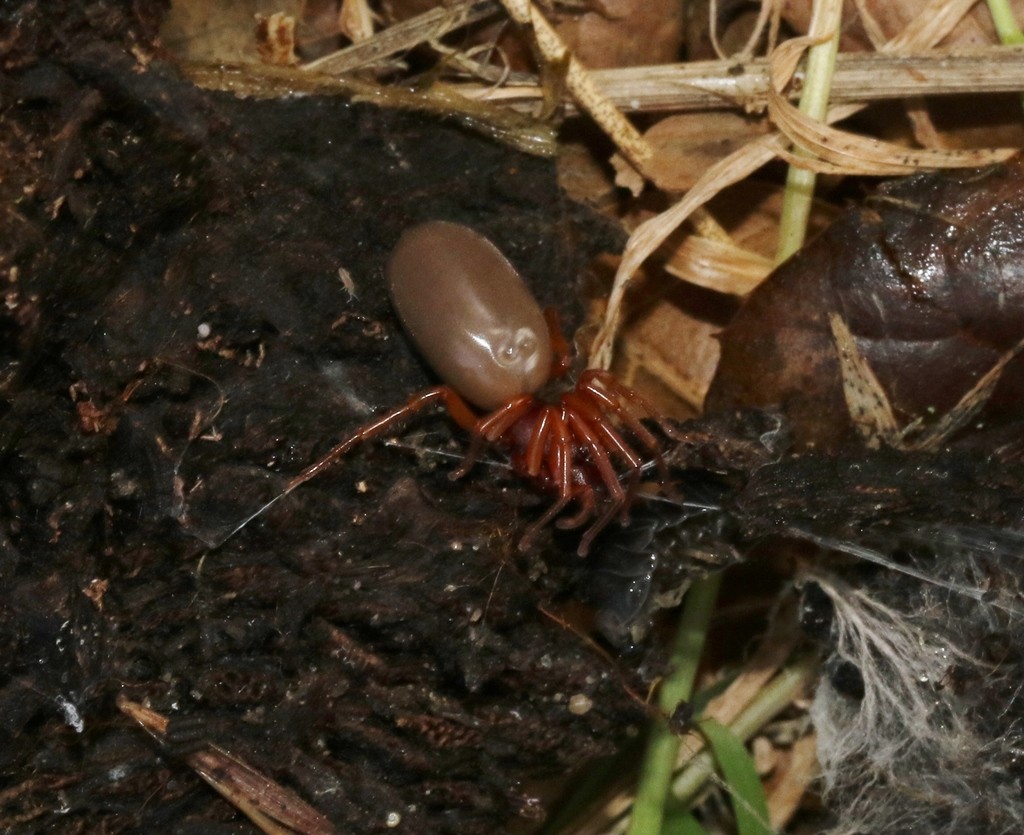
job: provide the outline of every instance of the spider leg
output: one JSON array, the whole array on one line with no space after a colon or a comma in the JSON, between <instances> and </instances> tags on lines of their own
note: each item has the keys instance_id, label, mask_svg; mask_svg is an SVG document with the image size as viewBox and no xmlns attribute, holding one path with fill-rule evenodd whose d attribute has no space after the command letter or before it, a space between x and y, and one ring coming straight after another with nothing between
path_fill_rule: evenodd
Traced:
<instances>
[{"instance_id":1,"label":"spider leg","mask_svg":"<svg viewBox=\"0 0 1024 835\"><path fill-rule=\"evenodd\" d=\"M558 412L554 412L553 431L555 435L551 453L549 457L550 467L554 481L559 487L561 495L568 501L572 494L572 439L563 415Z\"/></svg>"},{"instance_id":2,"label":"spider leg","mask_svg":"<svg viewBox=\"0 0 1024 835\"><path fill-rule=\"evenodd\" d=\"M330 450L325 455L287 482L284 490L244 519L217 543L218 548L254 519L258 517L278 501L331 466L354 447L379 435L402 423L429 406L439 401L443 402L456 421L462 425L466 420L471 426L477 422L472 411L455 390L446 385L426 389L414 395L404 404L361 426Z\"/></svg>"},{"instance_id":3,"label":"spider leg","mask_svg":"<svg viewBox=\"0 0 1024 835\"><path fill-rule=\"evenodd\" d=\"M535 423L526 447L524 458L525 469L527 474L532 477L538 477L542 466L546 443L550 435L552 422L555 411L551 406L545 406L541 410Z\"/></svg>"},{"instance_id":4,"label":"spider leg","mask_svg":"<svg viewBox=\"0 0 1024 835\"><path fill-rule=\"evenodd\" d=\"M559 497L538 520L529 528L520 541L519 546L520 551L525 551L538 533L557 516L573 497L571 475L571 462L572 440L563 418L555 409L549 407L550 413L550 431L553 437L549 446L547 463L552 483L558 490Z\"/></svg>"},{"instance_id":5,"label":"spider leg","mask_svg":"<svg viewBox=\"0 0 1024 835\"><path fill-rule=\"evenodd\" d=\"M626 489L626 508L623 521L627 521L626 511L631 504L642 475L644 462L630 444L625 441L602 408L602 402L591 402L597 400L589 396L586 390L570 392L571 402L586 410L585 415L594 429L601 434L607 445L615 449L629 466L629 478ZM660 453L660 448L656 445L650 451L653 455L659 469L660 478L664 482L668 480L668 472Z\"/></svg>"},{"instance_id":6,"label":"spider leg","mask_svg":"<svg viewBox=\"0 0 1024 835\"><path fill-rule=\"evenodd\" d=\"M609 373L595 369L588 369L580 375L577 388L602 404L617 416L647 448L658 447L656 438L641 422L633 411L624 405L624 401L638 407L641 413L649 417L654 417L653 408L638 394L620 384Z\"/></svg>"},{"instance_id":7,"label":"spider leg","mask_svg":"<svg viewBox=\"0 0 1024 835\"><path fill-rule=\"evenodd\" d=\"M566 530L579 527L595 516L596 505L595 490L588 484L584 484L581 489L576 495L580 503L579 510L573 516L560 519L555 525L560 529ZM584 534L577 549L577 554L582 557L587 555L593 540L611 521L624 503L610 501L607 507L590 526Z\"/></svg>"},{"instance_id":8,"label":"spider leg","mask_svg":"<svg viewBox=\"0 0 1024 835\"><path fill-rule=\"evenodd\" d=\"M597 470L609 494L616 502L621 503L625 500L625 494L620 483L607 453L587 421L578 413L567 406L563 406L567 424L573 436L589 449L592 463Z\"/></svg>"},{"instance_id":9,"label":"spider leg","mask_svg":"<svg viewBox=\"0 0 1024 835\"><path fill-rule=\"evenodd\" d=\"M567 408L566 413L571 431L575 437L587 446L591 454L591 461L595 466L608 493L607 507L590 526L581 540L577 553L582 556L586 555L593 539L611 520L619 512L623 512L623 522L627 521L628 502L630 493L624 491L611 465L609 457L586 421L578 414ZM589 499L593 502L593 488L588 487L581 495L586 496L590 493Z\"/></svg>"},{"instance_id":10,"label":"spider leg","mask_svg":"<svg viewBox=\"0 0 1024 835\"><path fill-rule=\"evenodd\" d=\"M568 530L579 527L594 515L596 504L593 489L588 485L586 485L576 494L580 504L579 510L573 516L560 519L556 524L559 529Z\"/></svg>"},{"instance_id":11,"label":"spider leg","mask_svg":"<svg viewBox=\"0 0 1024 835\"><path fill-rule=\"evenodd\" d=\"M600 404L594 404L580 392L571 392L563 396L563 402L570 408L579 413L586 419L594 431L600 435L606 446L616 451L629 467L638 473L644 463L632 448L613 427L610 422L600 409Z\"/></svg>"},{"instance_id":12,"label":"spider leg","mask_svg":"<svg viewBox=\"0 0 1024 835\"><path fill-rule=\"evenodd\" d=\"M623 515L623 522L627 521L627 514L642 474L643 462L640 457L618 432L602 409L600 403L592 402L591 398L586 397L586 392L574 392L566 394L562 401L572 409L580 412L589 425L601 438L606 446L616 451L629 467L629 476L625 492ZM667 472L662 472L663 477L667 476Z\"/></svg>"},{"instance_id":13,"label":"spider leg","mask_svg":"<svg viewBox=\"0 0 1024 835\"><path fill-rule=\"evenodd\" d=\"M652 404L636 391L622 384L609 372L599 369L588 369L581 374L578 387L584 388L598 397L606 400L611 395L632 404L645 416L653 420L667 437L676 440L684 440L683 436L671 423L660 416ZM624 420L632 419L629 423L631 430L636 424L642 431L638 436L644 434L657 444L652 435L639 421L634 414L620 405L612 405ZM592 385L595 380L600 386Z\"/></svg>"},{"instance_id":14,"label":"spider leg","mask_svg":"<svg viewBox=\"0 0 1024 835\"><path fill-rule=\"evenodd\" d=\"M533 406L535 401L532 395L524 394L512 399L493 412L476 421L470 430L472 438L470 445L463 458L462 464L449 475L452 480L456 480L464 476L472 469L485 445L496 441L503 434Z\"/></svg>"},{"instance_id":15,"label":"spider leg","mask_svg":"<svg viewBox=\"0 0 1024 835\"><path fill-rule=\"evenodd\" d=\"M579 381L577 393L604 405L627 427L653 457L662 481L668 481L669 475L662 454L662 449L656 438L641 422L629 405L634 405L646 416L655 420L661 430L668 436L675 439L679 438L678 432L655 413L652 406L636 392L622 385L606 372L595 369L590 369L582 374Z\"/></svg>"},{"instance_id":16,"label":"spider leg","mask_svg":"<svg viewBox=\"0 0 1024 835\"><path fill-rule=\"evenodd\" d=\"M609 504L605 511L589 526L581 538L580 543L577 549L577 554L582 557L586 556L595 537L611 522L619 508L613 504Z\"/></svg>"},{"instance_id":17,"label":"spider leg","mask_svg":"<svg viewBox=\"0 0 1024 835\"><path fill-rule=\"evenodd\" d=\"M286 495L332 465L355 446L372 439L398 425L437 401L441 400L460 425L467 416L472 416L472 411L451 386L443 385L424 390L414 395L404 404L395 408L357 429L350 435L331 449L327 454L289 481L285 490Z\"/></svg>"},{"instance_id":18,"label":"spider leg","mask_svg":"<svg viewBox=\"0 0 1024 835\"><path fill-rule=\"evenodd\" d=\"M544 310L544 316L549 331L553 356L550 374L550 379L560 379L568 373L571 363L571 348L561 327L560 319L557 309L550 307Z\"/></svg>"}]
</instances>

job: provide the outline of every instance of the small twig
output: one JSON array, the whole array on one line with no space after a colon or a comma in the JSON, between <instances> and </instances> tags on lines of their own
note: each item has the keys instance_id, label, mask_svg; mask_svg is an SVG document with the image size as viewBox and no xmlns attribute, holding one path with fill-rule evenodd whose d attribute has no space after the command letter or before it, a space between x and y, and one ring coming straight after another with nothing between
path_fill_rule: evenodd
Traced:
<instances>
[{"instance_id":1,"label":"small twig","mask_svg":"<svg viewBox=\"0 0 1024 835\"><path fill-rule=\"evenodd\" d=\"M337 831L329 820L306 802L292 789L283 785L234 755L210 743L204 743L182 754L181 759L226 800L248 818L259 829L268 835L293 835L298 832L307 835L332 835ZM116 700L117 706L124 714L137 722L158 741L165 743L170 721L167 717L120 694Z\"/></svg>"},{"instance_id":2,"label":"small twig","mask_svg":"<svg viewBox=\"0 0 1024 835\"><path fill-rule=\"evenodd\" d=\"M543 58L554 66L565 66L565 85L579 106L586 111L610 138L629 163L642 172L654 153L647 141L616 107L601 91L595 82L591 73L573 56L552 26L529 0L500 0L510 16L521 26L530 28L538 50Z\"/></svg>"},{"instance_id":3,"label":"small twig","mask_svg":"<svg viewBox=\"0 0 1024 835\"><path fill-rule=\"evenodd\" d=\"M441 6L385 29L367 40L321 58L304 65L303 69L338 75L372 64L426 42L437 39L454 30L497 14L501 8L497 0L463 0L448 6Z\"/></svg>"}]
</instances>

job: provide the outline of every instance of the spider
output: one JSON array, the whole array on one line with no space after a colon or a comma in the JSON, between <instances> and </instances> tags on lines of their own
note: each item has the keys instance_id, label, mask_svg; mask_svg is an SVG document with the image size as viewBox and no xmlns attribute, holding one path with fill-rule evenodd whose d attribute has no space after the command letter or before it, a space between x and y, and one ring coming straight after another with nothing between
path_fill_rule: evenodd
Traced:
<instances>
[{"instance_id":1,"label":"spider","mask_svg":"<svg viewBox=\"0 0 1024 835\"><path fill-rule=\"evenodd\" d=\"M284 491L237 526L230 536L270 506L335 463L355 446L380 436L433 404L441 403L471 439L461 465L449 475L456 480L469 472L487 446L505 447L510 453L512 469L555 496L555 501L519 542L524 550L537 532L575 502L574 512L556 521L559 528L572 529L591 522L581 539L577 553L585 556L595 536L618 514L624 521L644 463L635 445L649 453L665 476L660 443L640 418L651 418L669 438L677 434L638 393L616 381L610 373L593 369L582 372L573 386L548 400L539 393L553 381L562 381L569 369L569 349L553 310L542 311L516 270L494 244L468 227L444 221L426 221L403 233L385 270L393 307L415 345L444 383L418 392L402 404L355 430L322 457L288 482ZM616 468L616 460L624 471L625 485Z\"/></svg>"}]
</instances>

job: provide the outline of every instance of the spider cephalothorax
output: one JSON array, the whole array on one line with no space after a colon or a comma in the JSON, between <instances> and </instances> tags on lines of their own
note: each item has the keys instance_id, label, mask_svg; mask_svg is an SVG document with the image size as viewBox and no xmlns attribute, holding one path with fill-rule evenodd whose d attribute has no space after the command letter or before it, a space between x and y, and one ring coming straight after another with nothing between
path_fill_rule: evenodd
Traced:
<instances>
[{"instance_id":1,"label":"spider cephalothorax","mask_svg":"<svg viewBox=\"0 0 1024 835\"><path fill-rule=\"evenodd\" d=\"M547 400L537 393L551 381L567 375L569 348L551 311L543 313L514 267L490 241L463 225L432 220L405 231L388 262L386 277L393 305L406 331L444 383L417 393L404 404L362 426L288 483L282 497L312 478L358 444L374 438L436 402L443 403L455 421L471 435L470 445L453 479L468 473L486 446L502 446L510 452L512 469L556 496L554 503L527 533L521 544L574 503L574 511L557 522L559 527L574 528L589 523L578 550L584 555L594 537L617 515L625 515L644 462L636 447L640 447L661 466L661 446L641 419L653 418L667 435L673 431L639 395L600 369L581 372L574 386Z\"/></svg>"},{"instance_id":2,"label":"spider cephalothorax","mask_svg":"<svg viewBox=\"0 0 1024 835\"><path fill-rule=\"evenodd\" d=\"M579 552L585 555L593 538L613 517L626 511L645 461L627 438L637 443L661 465L660 446L652 433L640 422L640 416L654 417L649 406L635 392L617 382L610 373L592 369L582 372L575 385L551 404L529 393L517 396L468 427L473 440L463 462L453 474L456 478L469 471L484 445L493 444L510 447L513 470L532 479L558 498L524 537L524 545L534 532L556 518L572 501L577 504L576 513L560 518L557 526L571 529L592 521L581 541ZM616 464L624 468L627 479L623 485Z\"/></svg>"}]
</instances>

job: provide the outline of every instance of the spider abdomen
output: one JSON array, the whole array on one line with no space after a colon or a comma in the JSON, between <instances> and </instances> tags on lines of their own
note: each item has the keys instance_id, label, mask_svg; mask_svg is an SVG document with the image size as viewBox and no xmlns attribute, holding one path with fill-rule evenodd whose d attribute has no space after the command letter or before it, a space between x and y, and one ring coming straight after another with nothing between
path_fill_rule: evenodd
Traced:
<instances>
[{"instance_id":1,"label":"spider abdomen","mask_svg":"<svg viewBox=\"0 0 1024 835\"><path fill-rule=\"evenodd\" d=\"M445 221L431 221L414 226L402 235L387 265L386 274L392 302L405 329L439 377L474 405L488 412L519 395L535 393L550 377L553 354L549 330L540 308L511 262L488 240L467 227Z\"/></svg>"}]
</instances>

